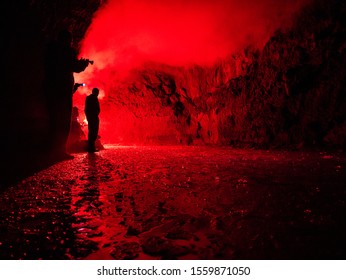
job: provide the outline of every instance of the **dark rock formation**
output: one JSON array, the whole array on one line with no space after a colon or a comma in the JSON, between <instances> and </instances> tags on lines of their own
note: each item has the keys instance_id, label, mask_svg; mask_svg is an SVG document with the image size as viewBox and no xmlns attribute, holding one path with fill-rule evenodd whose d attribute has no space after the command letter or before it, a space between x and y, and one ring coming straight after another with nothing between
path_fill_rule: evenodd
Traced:
<instances>
[{"instance_id":1,"label":"dark rock formation","mask_svg":"<svg viewBox=\"0 0 346 280\"><path fill-rule=\"evenodd\" d=\"M25 1L6 1L2 2L4 37L3 67L5 71L5 76L3 88L2 111L2 130L1 144L7 150L13 147L17 149L40 149L46 141L47 125L47 115L45 101L43 93L43 55L46 44L56 38L59 31L64 28L68 28L72 31L74 38L74 44L77 49L80 42L90 24L93 13L98 9L102 1L97 0L93 1L54 1L29 0Z\"/></svg>"},{"instance_id":2,"label":"dark rock formation","mask_svg":"<svg viewBox=\"0 0 346 280\"><path fill-rule=\"evenodd\" d=\"M235 142L249 142L261 146L265 145L286 146L303 144L307 146L327 144L344 146L346 142L342 142L345 124L346 111L345 92L345 37L346 25L340 21L345 12L345 5L338 1L316 1L312 5L303 10L290 30L279 30L268 42L258 58L248 67L246 75L240 78L235 84L231 81L226 88L226 92L231 95L239 95L239 97L233 97L233 103L239 104L238 108L246 108L245 116L240 112L230 110L230 120L235 119L234 123L230 122L233 132L229 140ZM241 94L233 94L238 92L240 82Z\"/></svg>"},{"instance_id":3,"label":"dark rock formation","mask_svg":"<svg viewBox=\"0 0 346 280\"><path fill-rule=\"evenodd\" d=\"M345 35L346 27L342 20L346 6L340 1L327 1L319 0L304 8L291 27L276 31L261 51L248 48L241 53L211 67L199 67L181 68L158 65L152 65L138 71L113 92L118 93L115 104L122 104L136 115L131 132L138 131L136 135L127 135L120 130L122 136L142 142L160 142L164 139L170 142L189 144L220 144L242 146L253 146L262 148L273 147L309 147L316 146L345 147L345 140L346 115L345 85ZM138 126L145 127L145 133L138 130ZM144 126L149 121L151 126Z\"/></svg>"}]
</instances>

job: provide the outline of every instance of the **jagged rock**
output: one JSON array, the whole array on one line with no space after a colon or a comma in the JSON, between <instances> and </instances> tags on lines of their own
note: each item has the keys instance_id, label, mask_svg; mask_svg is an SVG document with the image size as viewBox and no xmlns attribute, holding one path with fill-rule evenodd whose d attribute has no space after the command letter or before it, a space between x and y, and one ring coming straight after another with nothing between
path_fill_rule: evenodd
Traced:
<instances>
[{"instance_id":1,"label":"jagged rock","mask_svg":"<svg viewBox=\"0 0 346 280\"><path fill-rule=\"evenodd\" d=\"M119 260L129 260L134 259L137 257L138 257L140 251L140 246L138 243L134 242L130 242L126 243L122 242L122 243L115 245L110 253L110 254L114 259Z\"/></svg>"}]
</instances>

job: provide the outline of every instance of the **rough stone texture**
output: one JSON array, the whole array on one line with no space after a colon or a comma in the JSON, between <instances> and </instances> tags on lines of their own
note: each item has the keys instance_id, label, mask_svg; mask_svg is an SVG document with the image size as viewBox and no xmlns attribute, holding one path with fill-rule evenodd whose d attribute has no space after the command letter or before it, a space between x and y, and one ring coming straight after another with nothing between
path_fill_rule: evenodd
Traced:
<instances>
[{"instance_id":1,"label":"rough stone texture","mask_svg":"<svg viewBox=\"0 0 346 280\"><path fill-rule=\"evenodd\" d=\"M1 192L0 199L0 259L254 259L345 259L346 211L346 156L338 154L313 152L281 152L202 147L133 147L110 146L96 154L75 154L75 159L58 163L33 175Z\"/></svg>"},{"instance_id":2,"label":"rough stone texture","mask_svg":"<svg viewBox=\"0 0 346 280\"><path fill-rule=\"evenodd\" d=\"M261 51L249 48L211 67L198 67L182 68L159 65L146 65L146 69L134 71L127 80L115 83L110 93L110 103L115 104L114 111L120 111L126 121L134 115L133 120L126 123L126 132L119 126L117 131L124 139L115 139L120 141L127 140L147 143L163 141L188 144L219 144L264 147L309 147L314 146L345 147L345 120L346 116L345 81L345 37L346 27L342 18L346 11L345 4L340 1L329 1L317 0L302 10L291 27L276 31ZM125 113L123 107L130 111Z\"/></svg>"},{"instance_id":3,"label":"rough stone texture","mask_svg":"<svg viewBox=\"0 0 346 280\"><path fill-rule=\"evenodd\" d=\"M303 144L307 146L326 144L344 146L346 142L335 139L335 131L339 132L339 136L345 132L338 127L343 127L346 115L345 84L345 50L346 44L344 35L346 30L345 24L340 21L345 11L345 5L339 1L316 1L314 5L304 9L292 28L286 31L280 31L271 38L256 61L250 65L246 75L239 81L242 85L240 94L245 96L246 115L239 119L239 114L235 113L234 133L231 138L232 141L242 141L264 145L271 144L279 146L283 146ZM231 83L228 87L228 93L235 93Z\"/></svg>"},{"instance_id":4,"label":"rough stone texture","mask_svg":"<svg viewBox=\"0 0 346 280\"><path fill-rule=\"evenodd\" d=\"M225 116L219 115L223 108L232 101L224 92L214 92L220 87L227 83L231 78L246 74L246 67L257 53L246 50L242 52L212 66L206 67L196 66L184 67L175 67L164 65L148 63L145 68L133 70L124 78L119 78L117 74L109 82L109 96L103 101L103 122L107 124L106 132L112 143L161 144L229 144L229 141L223 141L222 134L230 131L219 132L225 129L219 126L224 123Z\"/></svg>"}]
</instances>

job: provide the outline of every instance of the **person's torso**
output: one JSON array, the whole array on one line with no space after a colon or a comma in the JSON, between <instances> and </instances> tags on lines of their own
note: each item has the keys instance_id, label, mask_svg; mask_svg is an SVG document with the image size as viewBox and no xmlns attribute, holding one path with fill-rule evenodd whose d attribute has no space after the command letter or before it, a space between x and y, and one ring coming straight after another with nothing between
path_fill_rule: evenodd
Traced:
<instances>
[{"instance_id":1,"label":"person's torso","mask_svg":"<svg viewBox=\"0 0 346 280\"><path fill-rule=\"evenodd\" d=\"M86 112L87 117L96 117L98 116L100 112L100 108L98 98L94 96L91 95L86 97L85 110L85 114Z\"/></svg>"}]
</instances>

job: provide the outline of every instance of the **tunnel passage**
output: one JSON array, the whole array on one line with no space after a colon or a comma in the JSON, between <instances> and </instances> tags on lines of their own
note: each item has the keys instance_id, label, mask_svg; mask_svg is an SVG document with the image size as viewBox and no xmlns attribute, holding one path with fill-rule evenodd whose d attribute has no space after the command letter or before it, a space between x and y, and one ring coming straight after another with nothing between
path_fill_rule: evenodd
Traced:
<instances>
[{"instance_id":1,"label":"tunnel passage","mask_svg":"<svg viewBox=\"0 0 346 280\"><path fill-rule=\"evenodd\" d=\"M235 1L189 1L188 5L183 1L127 1L89 1L87 5L71 0L68 5L53 0L48 4L38 0L16 5L9 3L7 8L14 13L5 17L12 29L8 30L5 65L6 70L4 108L4 136L2 146L36 150L44 143L47 126L47 114L41 87L42 77L41 51L46 43L55 36L59 29L68 26L74 36L74 43L82 57L93 59L96 63L81 75L75 75L76 82L85 82L87 86L75 93L74 101L83 115L85 96L94 85L101 89L101 103L102 109L100 134L104 142L126 144L187 144L200 145L209 144L264 147L307 147L316 146L345 147L345 112L346 102L344 96L345 55L344 40L345 25L341 19L346 7L339 1L312 0L308 1L244 1L240 4Z\"/></svg>"},{"instance_id":2,"label":"tunnel passage","mask_svg":"<svg viewBox=\"0 0 346 280\"><path fill-rule=\"evenodd\" d=\"M133 144L188 144L200 145L209 144L264 147L321 146L342 146L346 143L339 138L345 131L345 102L341 81L345 71L343 63L345 56L340 38L346 27L338 21L344 8L337 10L338 2L316 1L266 1L245 1L243 5L233 1L190 1L188 6L183 0L173 4L168 1L155 2L127 1L121 2L111 1L97 12L81 44L81 56L95 59L95 67L76 77L91 86L98 85L103 89L103 122L101 131L104 141L110 143ZM85 94L91 90L86 87L76 97L76 103L82 106ZM322 13L325 21L319 20Z\"/></svg>"},{"instance_id":3,"label":"tunnel passage","mask_svg":"<svg viewBox=\"0 0 346 280\"><path fill-rule=\"evenodd\" d=\"M199 231L200 225L207 225L206 231L213 247L206 252L203 242L194 256L201 258L279 258L296 256L297 251L305 258L343 258L345 224L344 157L325 153L256 151L252 149L236 150L229 147L126 147L115 145L95 155L80 153L72 161L44 162L39 150L44 146L47 127L47 114L41 87L42 75L41 55L46 42L53 38L60 28L68 26L73 33L80 55L95 61L92 71L76 77L76 82L84 82L88 85L76 92L74 102L82 113L86 94L96 85L101 89L101 141L117 144L164 144L205 145L213 144L264 148L345 147L345 25L344 21L345 5L339 0L283 1L243 1L236 11L248 11L234 15L235 23L229 25L226 19L231 18L224 4L236 1L200 1L202 6L194 6L195 0L189 1L191 10L180 10L183 1L179 1L170 9L166 1L48 1L34 0L6 3L5 21L9 27L6 31L4 68L6 69L3 100L1 146L5 152L0 177L1 203L0 245L4 248L0 253L5 258L83 258L111 246L112 258L137 258L141 252L162 257L186 256L190 251L183 246L170 246L183 238L197 243L204 239L185 233ZM96 244L102 236L102 224L88 224L75 213L90 214L92 218L105 216L112 231L140 239L136 242L109 243L113 236L106 236L103 243ZM106 24L95 30L95 24L104 11L114 18L107 3L121 9L116 24L126 23L115 30L120 37L115 40ZM159 4L167 4L150 10L153 19L156 12L161 15L159 24L146 18L144 3ZM210 23L220 11L224 12L213 25L208 23L201 32L191 32L201 18ZM19 183L3 191L2 180L13 176ZM114 51L121 38L134 39L119 52ZM139 24L148 29L160 27L155 34L132 32L139 29ZM182 230L165 232L175 217ZM186 198L193 202L190 213L175 214L185 211ZM148 230L162 225L156 236L145 236ZM241 37L238 32L244 19L250 23ZM227 37L209 37L221 26L220 34ZM260 32L262 18L269 20L263 22L267 32ZM156 197L147 203L147 190ZM160 45L154 39L166 38L166 44ZM125 221L116 220L127 214L132 218ZM151 247L155 244L168 244L168 248ZM96 42L107 49L98 49L92 45ZM162 223L161 217L168 217L166 225ZM162 200L166 191L170 199ZM101 41L100 37L109 38L109 42ZM257 236L258 228L266 231ZM143 220L134 224L139 215ZM140 20L131 21L136 14ZM267 228L268 220L273 228ZM185 33L178 34L182 27ZM86 238L74 239L78 235Z\"/></svg>"}]
</instances>

